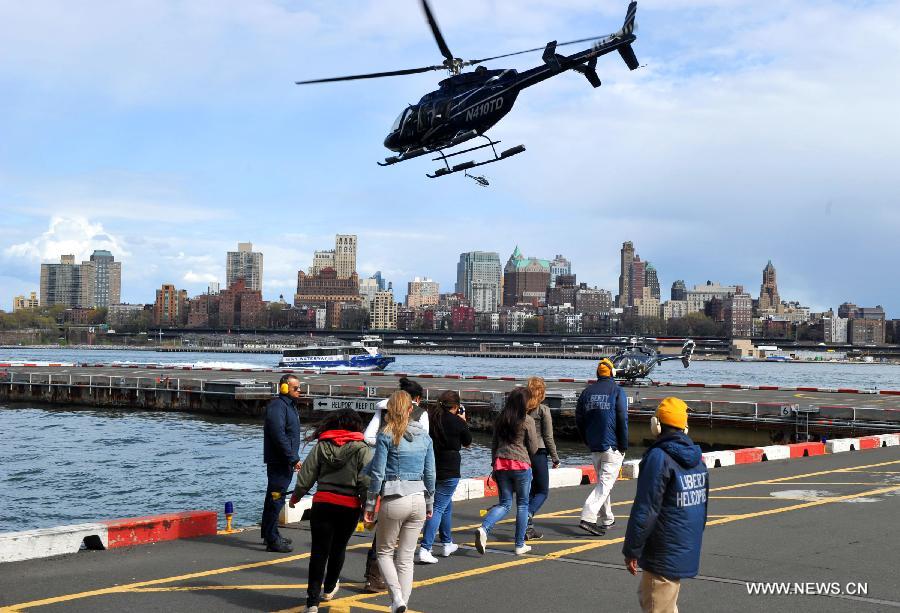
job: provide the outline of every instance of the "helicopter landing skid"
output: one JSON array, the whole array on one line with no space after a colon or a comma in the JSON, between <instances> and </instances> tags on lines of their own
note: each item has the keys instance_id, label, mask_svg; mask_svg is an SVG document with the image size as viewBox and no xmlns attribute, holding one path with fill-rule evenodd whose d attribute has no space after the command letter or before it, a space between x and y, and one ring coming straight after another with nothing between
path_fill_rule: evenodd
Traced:
<instances>
[{"instance_id":1,"label":"helicopter landing skid","mask_svg":"<svg viewBox=\"0 0 900 613\"><path fill-rule=\"evenodd\" d=\"M441 160L445 163L445 168L439 168L432 174L425 173L430 178L436 178L503 160L525 151L524 145L519 145L503 151L499 154L494 146L502 141L494 141L485 135L479 135L488 141L487 143L449 154L444 154L442 150L438 150L438 157L432 159L435 161ZM470 161L450 166L448 159L461 154L485 148L490 147L494 157L490 159L480 162Z\"/></svg>"},{"instance_id":2,"label":"helicopter landing skid","mask_svg":"<svg viewBox=\"0 0 900 613\"><path fill-rule=\"evenodd\" d=\"M474 138L478 136L477 132L472 130L458 134L442 147L434 148L419 147L414 149L410 149L403 152L398 155L385 158L384 162L376 162L380 167L389 166L410 159L433 153L436 151L440 152L441 148L451 148L466 141Z\"/></svg>"}]
</instances>

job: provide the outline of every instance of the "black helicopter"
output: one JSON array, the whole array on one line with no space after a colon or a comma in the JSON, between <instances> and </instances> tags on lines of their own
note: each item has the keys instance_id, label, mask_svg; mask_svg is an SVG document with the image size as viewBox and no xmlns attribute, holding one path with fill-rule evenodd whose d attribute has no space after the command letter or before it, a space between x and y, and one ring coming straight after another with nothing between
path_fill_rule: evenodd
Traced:
<instances>
[{"instance_id":1,"label":"black helicopter","mask_svg":"<svg viewBox=\"0 0 900 613\"><path fill-rule=\"evenodd\" d=\"M662 356L654 349L642 344L638 345L638 338L631 338L628 345L610 357L616 370L615 378L631 382L648 377L651 371L659 364L664 361L680 359L684 367L688 369L695 347L695 341L688 339L683 345L679 356Z\"/></svg>"},{"instance_id":2,"label":"black helicopter","mask_svg":"<svg viewBox=\"0 0 900 613\"><path fill-rule=\"evenodd\" d=\"M495 146L500 143L483 134L509 113L520 91L567 70L579 71L595 89L601 85L596 69L597 58L613 51L618 52L630 70L640 67L631 45L636 39L635 28L636 1L629 3L623 27L619 31L601 38L594 37L559 43L552 41L542 47L475 60L464 60L454 57L446 43L427 0L421 0L424 12L438 46L445 59L440 65L409 69L300 81L295 83L306 84L365 79L420 73L435 70L448 70L451 76L439 82L439 89L424 95L418 104L410 105L398 116L384 142L385 147L399 154L385 158L379 165L386 166L435 152L445 166L426 176L436 178L508 158L526 150L521 144L498 153ZM483 65L468 73L460 72L463 68L492 60L542 50L544 64L522 72L511 69L488 70ZM448 158L490 146L493 157L481 162L469 161L450 166ZM567 56L556 53L557 47L596 40L589 49ZM448 154L442 151L478 137L485 138L486 143Z\"/></svg>"}]
</instances>

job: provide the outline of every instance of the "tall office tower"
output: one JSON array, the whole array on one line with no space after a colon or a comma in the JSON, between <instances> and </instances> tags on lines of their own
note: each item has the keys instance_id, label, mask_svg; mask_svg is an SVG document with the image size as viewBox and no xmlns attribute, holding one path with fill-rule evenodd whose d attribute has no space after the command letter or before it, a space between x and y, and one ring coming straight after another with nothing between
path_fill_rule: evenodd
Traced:
<instances>
[{"instance_id":1,"label":"tall office tower","mask_svg":"<svg viewBox=\"0 0 900 613\"><path fill-rule=\"evenodd\" d=\"M318 275L326 268L335 268L335 254L334 250L315 250L313 258L313 263L308 272L309 275Z\"/></svg>"},{"instance_id":2,"label":"tall office tower","mask_svg":"<svg viewBox=\"0 0 900 613\"><path fill-rule=\"evenodd\" d=\"M495 312L502 301L502 270L498 253L494 252L473 251L461 253L457 267L457 279L454 292L464 295L476 312Z\"/></svg>"},{"instance_id":3,"label":"tall office tower","mask_svg":"<svg viewBox=\"0 0 900 613\"><path fill-rule=\"evenodd\" d=\"M415 277L413 281L408 282L408 290L406 300L406 306L410 308L415 308L433 305L437 305L439 300L439 284L431 279L426 278Z\"/></svg>"},{"instance_id":4,"label":"tall office tower","mask_svg":"<svg viewBox=\"0 0 900 613\"><path fill-rule=\"evenodd\" d=\"M619 292L617 297L618 307L623 308L630 306L631 290L630 282L632 271L632 265L635 255L633 243L630 241L625 241L620 251L620 263Z\"/></svg>"},{"instance_id":5,"label":"tall office tower","mask_svg":"<svg viewBox=\"0 0 900 613\"><path fill-rule=\"evenodd\" d=\"M571 262L566 258L561 255L557 254L554 259L550 263L550 288L556 287L556 280L559 275L571 275Z\"/></svg>"},{"instance_id":6,"label":"tall office tower","mask_svg":"<svg viewBox=\"0 0 900 613\"><path fill-rule=\"evenodd\" d=\"M661 297L660 286L656 269L650 262L647 262L645 266L645 278L644 283L650 290L650 297L659 300Z\"/></svg>"},{"instance_id":7,"label":"tall office tower","mask_svg":"<svg viewBox=\"0 0 900 613\"><path fill-rule=\"evenodd\" d=\"M372 309L370 314L371 320L371 328L378 330L389 330L397 328L397 320L398 308L391 291L381 291L376 294L372 304Z\"/></svg>"},{"instance_id":8,"label":"tall office tower","mask_svg":"<svg viewBox=\"0 0 900 613\"><path fill-rule=\"evenodd\" d=\"M246 288L257 291L262 291L263 279L263 253L252 251L252 243L238 243L238 250L227 252L226 273L226 288L230 288L239 278L244 279Z\"/></svg>"},{"instance_id":9,"label":"tall office tower","mask_svg":"<svg viewBox=\"0 0 900 613\"><path fill-rule=\"evenodd\" d=\"M374 273L371 278L376 280L379 291L386 291L386 282L382 275L380 270Z\"/></svg>"},{"instance_id":10,"label":"tall office tower","mask_svg":"<svg viewBox=\"0 0 900 613\"><path fill-rule=\"evenodd\" d=\"M220 292L220 283L217 281L213 281L208 283L208 288L207 293L210 295L218 295Z\"/></svg>"},{"instance_id":11,"label":"tall office tower","mask_svg":"<svg viewBox=\"0 0 900 613\"><path fill-rule=\"evenodd\" d=\"M631 265L631 270L629 276L629 288L630 294L628 300L627 306L634 306L635 301L643 299L643 291L645 284L645 269L646 263L640 260L639 256L635 255Z\"/></svg>"},{"instance_id":12,"label":"tall office tower","mask_svg":"<svg viewBox=\"0 0 900 613\"><path fill-rule=\"evenodd\" d=\"M91 256L89 261L82 264L91 266L91 273L94 277L94 290L93 307L108 307L112 304L120 304L121 286L121 262L116 262L112 254L107 250L95 250Z\"/></svg>"},{"instance_id":13,"label":"tall office tower","mask_svg":"<svg viewBox=\"0 0 900 613\"><path fill-rule=\"evenodd\" d=\"M338 234L335 241L334 266L338 279L349 279L356 271L357 249L357 235L344 235Z\"/></svg>"},{"instance_id":14,"label":"tall office tower","mask_svg":"<svg viewBox=\"0 0 900 613\"><path fill-rule=\"evenodd\" d=\"M686 293L687 291L685 282L682 280L677 280L672 284L671 289L670 298L674 301L682 301L686 300Z\"/></svg>"},{"instance_id":15,"label":"tall office tower","mask_svg":"<svg viewBox=\"0 0 900 613\"><path fill-rule=\"evenodd\" d=\"M781 305L777 287L776 271L770 259L763 271L763 277L760 291L759 306L760 311L771 309L777 309Z\"/></svg>"},{"instance_id":16,"label":"tall office tower","mask_svg":"<svg viewBox=\"0 0 900 613\"><path fill-rule=\"evenodd\" d=\"M504 267L503 284L503 306L513 306L520 304L545 305L550 276L550 264L549 260L530 257L526 258L517 246Z\"/></svg>"},{"instance_id":17,"label":"tall office tower","mask_svg":"<svg viewBox=\"0 0 900 613\"><path fill-rule=\"evenodd\" d=\"M41 305L50 306L60 305L69 308L80 307L89 308L93 306L94 294L94 277L90 266L84 266L76 264L74 255L61 255L59 263L41 263L40 299Z\"/></svg>"}]
</instances>

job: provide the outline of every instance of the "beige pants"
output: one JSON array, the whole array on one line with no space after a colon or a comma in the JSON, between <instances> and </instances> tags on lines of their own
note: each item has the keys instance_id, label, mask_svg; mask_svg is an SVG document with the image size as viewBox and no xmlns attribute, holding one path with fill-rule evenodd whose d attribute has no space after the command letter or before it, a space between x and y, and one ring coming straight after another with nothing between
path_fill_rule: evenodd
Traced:
<instances>
[{"instance_id":1,"label":"beige pants","mask_svg":"<svg viewBox=\"0 0 900 613\"><path fill-rule=\"evenodd\" d=\"M644 613L678 613L677 603L680 587L680 579L669 579L643 569L638 593L640 605Z\"/></svg>"},{"instance_id":2,"label":"beige pants","mask_svg":"<svg viewBox=\"0 0 900 613\"><path fill-rule=\"evenodd\" d=\"M405 496L384 498L381 503L376 530L377 557L380 570L391 595L394 605L408 604L411 593L413 580L414 556L417 540L426 519L426 505L423 492Z\"/></svg>"},{"instance_id":3,"label":"beige pants","mask_svg":"<svg viewBox=\"0 0 900 613\"><path fill-rule=\"evenodd\" d=\"M610 526L616 520L611 508L610 495L618 477L624 458L624 454L611 449L605 452L592 452L592 459L597 477L597 483L585 501L581 514L581 520L593 523L598 523L604 526Z\"/></svg>"}]
</instances>

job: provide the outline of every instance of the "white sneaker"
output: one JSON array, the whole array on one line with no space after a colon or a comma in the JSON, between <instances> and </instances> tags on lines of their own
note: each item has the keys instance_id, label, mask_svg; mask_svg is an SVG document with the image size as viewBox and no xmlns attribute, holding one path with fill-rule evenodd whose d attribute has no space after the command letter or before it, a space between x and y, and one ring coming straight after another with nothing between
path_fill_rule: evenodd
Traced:
<instances>
[{"instance_id":1,"label":"white sneaker","mask_svg":"<svg viewBox=\"0 0 900 613\"><path fill-rule=\"evenodd\" d=\"M323 593L321 597L321 601L329 601L333 599L336 595L340 587L340 581L338 580L335 585L334 589L330 592Z\"/></svg>"},{"instance_id":2,"label":"white sneaker","mask_svg":"<svg viewBox=\"0 0 900 613\"><path fill-rule=\"evenodd\" d=\"M515 547L515 554L518 555L523 555L531 551L532 547L527 544L524 545L520 547Z\"/></svg>"},{"instance_id":3,"label":"white sneaker","mask_svg":"<svg viewBox=\"0 0 900 613\"><path fill-rule=\"evenodd\" d=\"M432 553L432 552L424 548L420 547L418 551L418 559L420 563L429 564L433 564L438 562L438 560Z\"/></svg>"},{"instance_id":4,"label":"white sneaker","mask_svg":"<svg viewBox=\"0 0 900 613\"><path fill-rule=\"evenodd\" d=\"M442 557L448 557L459 549L458 545L452 542L448 543L444 543L442 549L441 553Z\"/></svg>"},{"instance_id":5,"label":"white sneaker","mask_svg":"<svg viewBox=\"0 0 900 613\"><path fill-rule=\"evenodd\" d=\"M478 527L476 531L476 536L475 547L479 554L484 555L487 541L487 533L482 527Z\"/></svg>"}]
</instances>

